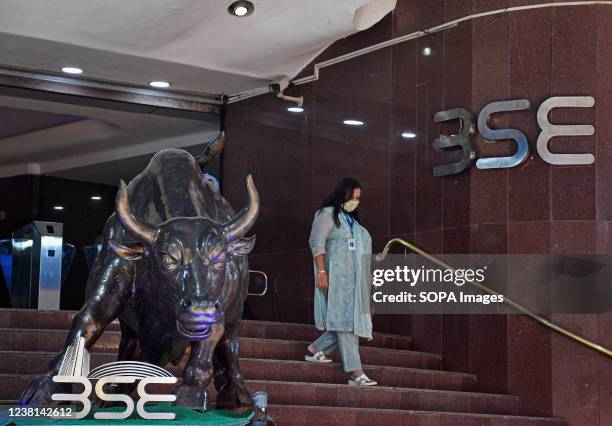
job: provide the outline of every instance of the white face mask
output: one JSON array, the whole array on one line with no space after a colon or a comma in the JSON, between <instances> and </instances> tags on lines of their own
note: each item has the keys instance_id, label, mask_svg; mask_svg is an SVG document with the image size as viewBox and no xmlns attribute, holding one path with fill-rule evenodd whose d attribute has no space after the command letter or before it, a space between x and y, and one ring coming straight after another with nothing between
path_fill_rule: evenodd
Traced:
<instances>
[{"instance_id":1,"label":"white face mask","mask_svg":"<svg viewBox=\"0 0 612 426\"><path fill-rule=\"evenodd\" d=\"M359 201L357 200L349 200L342 205L343 209L347 211L347 212L351 212L355 210L357 207L359 203Z\"/></svg>"}]
</instances>

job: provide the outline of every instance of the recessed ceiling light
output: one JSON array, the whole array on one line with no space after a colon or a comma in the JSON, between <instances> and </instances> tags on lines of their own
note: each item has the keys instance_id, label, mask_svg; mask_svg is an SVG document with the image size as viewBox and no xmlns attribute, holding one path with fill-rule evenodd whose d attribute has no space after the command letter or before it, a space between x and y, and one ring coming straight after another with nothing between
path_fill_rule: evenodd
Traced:
<instances>
[{"instance_id":1,"label":"recessed ceiling light","mask_svg":"<svg viewBox=\"0 0 612 426\"><path fill-rule=\"evenodd\" d=\"M412 139L416 138L416 134L412 132L408 131L404 131L401 136L405 139Z\"/></svg>"},{"instance_id":2,"label":"recessed ceiling light","mask_svg":"<svg viewBox=\"0 0 612 426\"><path fill-rule=\"evenodd\" d=\"M148 83L150 86L158 88L166 88L170 86L170 83L165 81L152 81Z\"/></svg>"},{"instance_id":3,"label":"recessed ceiling light","mask_svg":"<svg viewBox=\"0 0 612 426\"><path fill-rule=\"evenodd\" d=\"M240 17L244 16L248 13L248 9L244 6L239 6L234 9L234 13L235 15Z\"/></svg>"},{"instance_id":4,"label":"recessed ceiling light","mask_svg":"<svg viewBox=\"0 0 612 426\"><path fill-rule=\"evenodd\" d=\"M304 110L303 108L299 107L290 107L286 109L291 112L297 112L295 113L303 112Z\"/></svg>"},{"instance_id":5,"label":"recessed ceiling light","mask_svg":"<svg viewBox=\"0 0 612 426\"><path fill-rule=\"evenodd\" d=\"M102 199L102 197L100 196L91 196L91 200L95 200L98 201Z\"/></svg>"},{"instance_id":6,"label":"recessed ceiling light","mask_svg":"<svg viewBox=\"0 0 612 426\"><path fill-rule=\"evenodd\" d=\"M425 47L424 49L423 47L422 54L425 56L427 56L431 55L432 51L433 50L429 47Z\"/></svg>"},{"instance_id":7,"label":"recessed ceiling light","mask_svg":"<svg viewBox=\"0 0 612 426\"><path fill-rule=\"evenodd\" d=\"M63 67L62 70L64 73L73 74L81 74L83 73L83 69L76 67Z\"/></svg>"},{"instance_id":8,"label":"recessed ceiling light","mask_svg":"<svg viewBox=\"0 0 612 426\"><path fill-rule=\"evenodd\" d=\"M239 17L244 17L252 14L254 10L254 6L252 2L244 0L239 0L241 1L236 1L231 4L228 8L228 12L232 15Z\"/></svg>"},{"instance_id":9,"label":"recessed ceiling light","mask_svg":"<svg viewBox=\"0 0 612 426\"><path fill-rule=\"evenodd\" d=\"M362 121L350 119L347 119L342 122L346 125L355 126L360 126L364 125L364 122Z\"/></svg>"},{"instance_id":10,"label":"recessed ceiling light","mask_svg":"<svg viewBox=\"0 0 612 426\"><path fill-rule=\"evenodd\" d=\"M64 210L64 207L59 205L55 206L52 208L55 210L61 211L59 210Z\"/></svg>"}]
</instances>

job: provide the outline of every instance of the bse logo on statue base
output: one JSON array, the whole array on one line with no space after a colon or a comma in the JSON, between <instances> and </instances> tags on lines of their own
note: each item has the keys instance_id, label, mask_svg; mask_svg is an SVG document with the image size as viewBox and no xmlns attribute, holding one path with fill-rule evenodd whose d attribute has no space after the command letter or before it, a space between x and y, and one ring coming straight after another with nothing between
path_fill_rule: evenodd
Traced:
<instances>
[{"instance_id":1,"label":"bse logo on statue base","mask_svg":"<svg viewBox=\"0 0 612 426\"><path fill-rule=\"evenodd\" d=\"M121 412L94 412L94 419L126 419L134 412L134 401L129 395L119 394L109 394L104 391L104 385L118 383L127 384L134 383L139 380L137 388L139 399L136 405L136 410L141 418L153 420L171 420L175 418L175 413L146 412L144 408L147 402L172 402L176 400L176 395L168 394L150 394L146 392L146 386L150 384L173 384L177 382L177 378L163 368L148 363L129 361L122 361L105 364L89 372L90 353L85 349L85 341L84 337L78 337L73 345L68 347L60 368L60 373L52 378L55 383L80 383L85 389L80 393L58 393L52 394L52 401L71 401L83 404L83 409L78 412L73 412L71 418L81 419L87 416L91 409L91 401L89 400L92 390L91 380L98 379L95 388L95 392L99 399L110 402L123 402L127 408ZM66 418L63 416L58 416L54 418Z\"/></svg>"}]
</instances>

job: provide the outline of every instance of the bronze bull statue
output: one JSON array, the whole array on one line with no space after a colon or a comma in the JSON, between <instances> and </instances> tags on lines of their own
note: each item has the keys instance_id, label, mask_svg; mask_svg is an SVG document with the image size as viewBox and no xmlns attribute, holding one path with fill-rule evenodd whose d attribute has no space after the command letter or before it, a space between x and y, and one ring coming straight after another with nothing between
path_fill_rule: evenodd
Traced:
<instances>
[{"instance_id":1,"label":"bronze bull statue","mask_svg":"<svg viewBox=\"0 0 612 426\"><path fill-rule=\"evenodd\" d=\"M176 149L162 150L153 157L146 169L126 185L122 181L117 195L116 210L105 225L103 246L89 274L85 304L74 319L64 348L80 335L86 339L85 348L91 348L109 323L118 317L122 328L118 360L134 360L164 366L170 362L178 364L189 347L190 355L182 375L183 383L174 390L177 397L175 404L205 410L209 408L208 386L212 378L217 391L216 407L238 411L252 410L252 401L240 371L238 330L248 289L248 254L254 246L255 236L244 238L256 221L260 208L259 198L251 176L247 176L248 205L236 214L226 200L204 178L200 167L219 151L222 140L213 143L207 151L209 155L200 163L188 152ZM65 349L50 363L48 372L33 379L20 398L22 404L49 404L51 393L66 392L65 384L55 384L51 377L56 375Z\"/></svg>"}]
</instances>

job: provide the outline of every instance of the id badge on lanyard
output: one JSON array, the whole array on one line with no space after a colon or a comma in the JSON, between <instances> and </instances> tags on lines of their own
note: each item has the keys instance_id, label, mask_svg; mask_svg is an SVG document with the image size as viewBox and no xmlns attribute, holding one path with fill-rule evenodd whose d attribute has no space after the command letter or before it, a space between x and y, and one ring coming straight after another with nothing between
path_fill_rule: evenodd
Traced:
<instances>
[{"instance_id":1,"label":"id badge on lanyard","mask_svg":"<svg viewBox=\"0 0 612 426\"><path fill-rule=\"evenodd\" d=\"M348 248L349 251L354 251L356 250L355 239L356 238L352 237L347 240ZM343 211L343 213L348 224L351 230L351 234L353 234L353 231L354 219L345 213Z\"/></svg>"}]
</instances>

